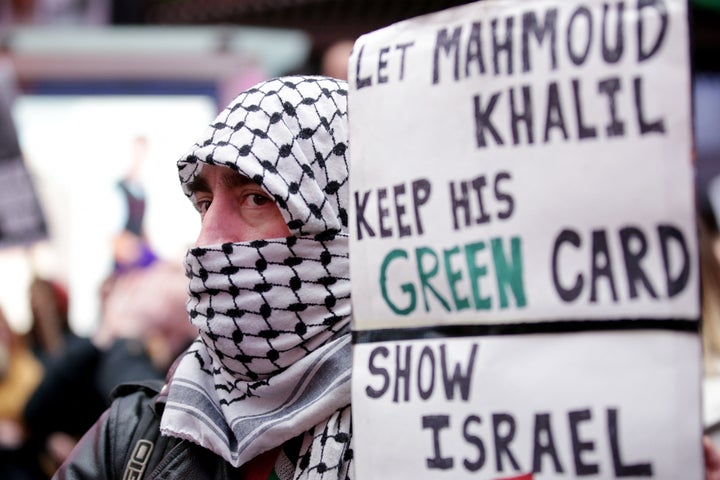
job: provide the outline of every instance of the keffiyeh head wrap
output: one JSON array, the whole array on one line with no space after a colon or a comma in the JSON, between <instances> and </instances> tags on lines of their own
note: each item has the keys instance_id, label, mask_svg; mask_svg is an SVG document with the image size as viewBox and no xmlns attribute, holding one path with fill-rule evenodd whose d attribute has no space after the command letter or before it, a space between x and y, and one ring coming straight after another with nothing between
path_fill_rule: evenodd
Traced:
<instances>
[{"instance_id":1,"label":"keffiyeh head wrap","mask_svg":"<svg viewBox=\"0 0 720 480\"><path fill-rule=\"evenodd\" d=\"M170 382L168 398L160 427L163 433L188 439L217 453L236 467L321 423L350 403L350 294L347 225L348 183L348 155L347 94L344 82L324 77L287 77L266 81L239 95L212 123L203 137L178 163L181 182L187 196L193 197L187 185L201 173L204 165L224 165L255 181L274 198L292 235L286 238L197 246L186 255L186 270L190 278L188 312L201 337L181 359Z\"/></svg>"}]
</instances>

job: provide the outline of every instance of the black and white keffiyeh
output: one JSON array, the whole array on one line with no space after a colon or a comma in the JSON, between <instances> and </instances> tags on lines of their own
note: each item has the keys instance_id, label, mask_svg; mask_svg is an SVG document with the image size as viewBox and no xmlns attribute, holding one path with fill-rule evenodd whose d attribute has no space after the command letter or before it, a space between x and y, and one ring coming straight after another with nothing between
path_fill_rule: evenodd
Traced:
<instances>
[{"instance_id":1,"label":"black and white keffiyeh","mask_svg":"<svg viewBox=\"0 0 720 480\"><path fill-rule=\"evenodd\" d=\"M169 385L168 398L161 423L161 432L196 442L237 466L305 432L308 459L315 457L324 470L347 471L351 460L349 408L350 398L350 293L347 224L348 184L348 161L347 90L344 82L326 77L294 77L271 79L240 94L210 125L203 138L178 163L181 182L187 195L189 184L207 164L228 166L256 182L275 199L292 235L284 238L199 246L188 251L185 268L190 278L187 312L201 335L178 364ZM334 428L337 447L325 449L327 434L311 440L313 431L325 431ZM313 466L306 464L296 472L298 478L307 478Z\"/></svg>"}]
</instances>

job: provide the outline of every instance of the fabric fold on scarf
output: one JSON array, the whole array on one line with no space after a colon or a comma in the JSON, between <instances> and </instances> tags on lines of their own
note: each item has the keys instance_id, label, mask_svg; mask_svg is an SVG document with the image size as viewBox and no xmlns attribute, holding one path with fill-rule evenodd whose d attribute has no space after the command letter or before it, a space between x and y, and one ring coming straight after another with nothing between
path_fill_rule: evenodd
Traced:
<instances>
[{"instance_id":1,"label":"fabric fold on scarf","mask_svg":"<svg viewBox=\"0 0 720 480\"><path fill-rule=\"evenodd\" d=\"M197 374L197 356L202 357L205 349L196 344L180 362L170 388L161 427L162 433L192 441L218 454L235 467L239 467L263 452L278 446L327 420L328 414L348 405L350 396L350 337L346 336L330 343L291 367L285 374L274 377L271 387L266 387L269 397L246 398L241 404L225 405L215 389L211 377ZM298 377L297 371L304 380L299 385L295 381ZM333 379L328 383L322 380Z\"/></svg>"}]
</instances>

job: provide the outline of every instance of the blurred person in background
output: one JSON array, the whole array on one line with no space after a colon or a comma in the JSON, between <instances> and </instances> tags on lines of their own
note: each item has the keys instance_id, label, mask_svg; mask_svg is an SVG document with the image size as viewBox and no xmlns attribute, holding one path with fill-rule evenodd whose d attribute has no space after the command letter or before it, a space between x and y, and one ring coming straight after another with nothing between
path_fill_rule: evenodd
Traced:
<instances>
[{"instance_id":1,"label":"blurred person in background","mask_svg":"<svg viewBox=\"0 0 720 480\"><path fill-rule=\"evenodd\" d=\"M124 225L119 233L113 238L113 252L115 272L121 274L134 268L143 268L153 263L157 258L146 237L144 226L145 213L147 200L142 178L142 174L148 152L148 138L143 135L138 135L133 139L131 163L128 169L117 185L122 197L126 213Z\"/></svg>"},{"instance_id":2,"label":"blurred person in background","mask_svg":"<svg viewBox=\"0 0 720 480\"><path fill-rule=\"evenodd\" d=\"M144 478L193 478L286 479L353 478L350 414L350 294L347 224L348 218L347 90L345 82L323 77L287 77L263 82L241 94L221 113L191 150L178 163L182 187L201 215L201 230L195 246L186 255L185 269L190 277L188 315L201 335L173 366L164 387L151 390L146 385L120 395L86 435L54 477L60 479L123 478L144 473Z\"/></svg>"},{"instance_id":3,"label":"blurred person in background","mask_svg":"<svg viewBox=\"0 0 720 480\"><path fill-rule=\"evenodd\" d=\"M37 466L37 462L27 444L27 437L22 413L28 399L41 380L43 373L43 367L30 350L23 338L11 329L2 310L0 308L0 477L4 480L32 480L44 478L43 473Z\"/></svg>"},{"instance_id":4,"label":"blurred person in background","mask_svg":"<svg viewBox=\"0 0 720 480\"><path fill-rule=\"evenodd\" d=\"M322 75L344 80L348 79L348 70L349 60L354 44L354 40L350 39L343 39L332 43L329 47L326 48L322 55L321 62L321 73Z\"/></svg>"},{"instance_id":5,"label":"blurred person in background","mask_svg":"<svg viewBox=\"0 0 720 480\"><path fill-rule=\"evenodd\" d=\"M705 374L713 376L720 374L720 239L715 219L710 215L701 215L698 220L698 230L702 292L702 336Z\"/></svg>"},{"instance_id":6,"label":"blurred person in background","mask_svg":"<svg viewBox=\"0 0 720 480\"><path fill-rule=\"evenodd\" d=\"M116 278L104 301L102 325L93 337L93 343L102 349L106 350L119 340L141 340L143 349L147 351L148 359L158 372L166 373L173 362L182 351L186 349L197 334L197 330L188 322L185 307L187 299L187 279L182 265L163 260L159 260L150 266L133 270ZM112 389L106 389L107 394Z\"/></svg>"},{"instance_id":7,"label":"blurred person in background","mask_svg":"<svg viewBox=\"0 0 720 480\"><path fill-rule=\"evenodd\" d=\"M31 325L27 335L31 349L40 361L45 365L62 355L67 347L78 340L78 336L70 328L68 315L69 299L67 291L59 282L35 276L32 280L29 287L29 297L31 316Z\"/></svg>"},{"instance_id":8,"label":"blurred person in background","mask_svg":"<svg viewBox=\"0 0 720 480\"><path fill-rule=\"evenodd\" d=\"M703 388L703 395L704 427L709 438L717 445L720 440L720 238L715 217L713 212L699 209L701 213L698 217L698 227L699 259L702 294L701 313L702 317L701 326L701 335L703 347L703 365L704 369Z\"/></svg>"},{"instance_id":9,"label":"blurred person in background","mask_svg":"<svg viewBox=\"0 0 720 480\"><path fill-rule=\"evenodd\" d=\"M29 399L24 410L24 420L30 433L32 444L48 476L52 474L67 456L79 438L97 419L110 404L113 390L123 383L164 378L173 360L192 342L198 331L187 321L185 306L187 298L187 281L181 265L159 260L149 267L135 270L113 277L99 294L104 295L101 323L92 338L82 338L49 364L42 381Z\"/></svg>"}]
</instances>

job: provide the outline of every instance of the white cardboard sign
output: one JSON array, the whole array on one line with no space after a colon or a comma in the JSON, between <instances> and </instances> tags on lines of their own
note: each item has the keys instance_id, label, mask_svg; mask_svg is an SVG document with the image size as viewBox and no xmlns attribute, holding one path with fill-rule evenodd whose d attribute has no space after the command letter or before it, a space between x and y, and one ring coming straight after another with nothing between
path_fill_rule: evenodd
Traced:
<instances>
[{"instance_id":1,"label":"white cardboard sign","mask_svg":"<svg viewBox=\"0 0 720 480\"><path fill-rule=\"evenodd\" d=\"M699 315L699 288L694 216L687 5L677 0L633 0L628 2L487 0L402 22L358 38L349 67L351 146L351 265L355 336L353 382L354 436L358 478L701 478L700 349L695 325Z\"/></svg>"},{"instance_id":2,"label":"white cardboard sign","mask_svg":"<svg viewBox=\"0 0 720 480\"><path fill-rule=\"evenodd\" d=\"M363 479L532 479L536 480L642 478L700 480L703 476L698 388L699 372L699 345L693 334L662 331L645 332L613 332L452 338L357 344L354 348L353 419L356 478Z\"/></svg>"},{"instance_id":3,"label":"white cardboard sign","mask_svg":"<svg viewBox=\"0 0 720 480\"><path fill-rule=\"evenodd\" d=\"M350 67L350 112L352 151L353 292L358 329L431 325L438 323L530 321L565 318L696 318L698 310L691 145L690 88L686 9L682 0L639 0L621 3L554 1L485 1L400 23L357 39ZM617 5L624 5L620 18Z\"/></svg>"}]
</instances>

